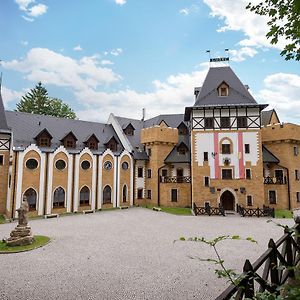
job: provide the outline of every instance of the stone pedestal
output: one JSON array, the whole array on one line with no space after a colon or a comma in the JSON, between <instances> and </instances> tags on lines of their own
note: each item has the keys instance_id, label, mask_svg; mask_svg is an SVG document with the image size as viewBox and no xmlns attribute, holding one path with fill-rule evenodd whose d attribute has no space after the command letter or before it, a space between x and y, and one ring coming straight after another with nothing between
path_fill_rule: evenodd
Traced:
<instances>
[{"instance_id":1,"label":"stone pedestal","mask_svg":"<svg viewBox=\"0 0 300 300\"><path fill-rule=\"evenodd\" d=\"M10 234L10 238L8 238L6 242L8 246L22 246L29 245L33 243L34 239L32 235L31 227L27 225L18 225Z\"/></svg>"}]
</instances>

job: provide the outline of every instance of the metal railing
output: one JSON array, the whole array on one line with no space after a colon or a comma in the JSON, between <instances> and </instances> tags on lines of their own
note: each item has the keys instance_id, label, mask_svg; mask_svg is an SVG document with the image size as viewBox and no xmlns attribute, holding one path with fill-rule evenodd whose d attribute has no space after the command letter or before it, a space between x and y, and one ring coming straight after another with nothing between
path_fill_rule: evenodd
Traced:
<instances>
[{"instance_id":1,"label":"metal railing","mask_svg":"<svg viewBox=\"0 0 300 300\"><path fill-rule=\"evenodd\" d=\"M280 177L273 177L267 176L269 177L264 177L264 184L287 184L287 180L286 176Z\"/></svg>"},{"instance_id":2,"label":"metal railing","mask_svg":"<svg viewBox=\"0 0 300 300\"><path fill-rule=\"evenodd\" d=\"M163 183L191 183L191 177L189 176L161 176L160 178L160 182Z\"/></svg>"}]
</instances>

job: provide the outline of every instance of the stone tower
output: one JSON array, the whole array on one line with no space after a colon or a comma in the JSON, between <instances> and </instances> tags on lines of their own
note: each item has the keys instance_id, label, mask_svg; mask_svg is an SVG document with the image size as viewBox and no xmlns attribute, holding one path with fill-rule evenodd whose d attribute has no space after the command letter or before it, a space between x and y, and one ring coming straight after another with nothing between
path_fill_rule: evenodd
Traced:
<instances>
[{"instance_id":1,"label":"stone tower","mask_svg":"<svg viewBox=\"0 0 300 300\"><path fill-rule=\"evenodd\" d=\"M167 125L163 120L159 125L143 129L142 128L141 135L141 142L145 147L145 149L149 157L149 161L146 165L145 176L145 197L147 202L156 205L160 205L159 200L159 172L160 168L164 166L164 161L167 156L173 148L178 142L178 129L169 127Z\"/></svg>"}]
</instances>

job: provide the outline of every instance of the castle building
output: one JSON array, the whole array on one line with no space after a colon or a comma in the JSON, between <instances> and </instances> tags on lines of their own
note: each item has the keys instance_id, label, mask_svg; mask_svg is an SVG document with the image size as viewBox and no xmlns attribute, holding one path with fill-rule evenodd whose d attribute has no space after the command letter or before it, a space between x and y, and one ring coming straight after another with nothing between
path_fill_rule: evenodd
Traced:
<instances>
[{"instance_id":1,"label":"castle building","mask_svg":"<svg viewBox=\"0 0 300 300\"><path fill-rule=\"evenodd\" d=\"M56 214L96 210L106 208L147 204L176 207L204 206L207 202L212 206L221 206L226 210L234 210L237 204L246 207L260 207L264 205L280 209L293 209L300 206L300 157L299 153L300 125L280 122L275 110L264 111L268 104L258 104L249 92L249 88L241 82L231 68L227 67L210 67L202 87L194 88L195 104L185 108L185 114L160 115L147 120L132 119L110 115L107 123L99 123L65 119L4 110L0 92L0 213L10 218L16 216L16 209L20 206L22 197L26 196L29 203L31 216Z\"/></svg>"}]
</instances>

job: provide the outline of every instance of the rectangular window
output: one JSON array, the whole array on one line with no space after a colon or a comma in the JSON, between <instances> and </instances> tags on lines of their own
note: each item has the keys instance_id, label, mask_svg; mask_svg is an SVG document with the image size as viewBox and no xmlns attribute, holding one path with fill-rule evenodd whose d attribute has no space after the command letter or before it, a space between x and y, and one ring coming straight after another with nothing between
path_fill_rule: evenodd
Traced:
<instances>
[{"instance_id":1,"label":"rectangular window","mask_svg":"<svg viewBox=\"0 0 300 300\"><path fill-rule=\"evenodd\" d=\"M147 169L147 178L151 178L152 176L152 174L151 169Z\"/></svg>"},{"instance_id":2,"label":"rectangular window","mask_svg":"<svg viewBox=\"0 0 300 300\"><path fill-rule=\"evenodd\" d=\"M299 170L295 170L295 180L299 180L300 179L299 174Z\"/></svg>"},{"instance_id":3,"label":"rectangular window","mask_svg":"<svg viewBox=\"0 0 300 300\"><path fill-rule=\"evenodd\" d=\"M246 144L244 145L245 147L245 153L248 154L250 153L250 144Z\"/></svg>"},{"instance_id":4,"label":"rectangular window","mask_svg":"<svg viewBox=\"0 0 300 300\"><path fill-rule=\"evenodd\" d=\"M0 155L0 166L3 165L4 165L4 155Z\"/></svg>"},{"instance_id":5,"label":"rectangular window","mask_svg":"<svg viewBox=\"0 0 300 300\"><path fill-rule=\"evenodd\" d=\"M294 148L294 156L298 156L298 146L294 146L293 150Z\"/></svg>"},{"instance_id":6,"label":"rectangular window","mask_svg":"<svg viewBox=\"0 0 300 300\"><path fill-rule=\"evenodd\" d=\"M227 88L221 87L220 90L220 96L227 96Z\"/></svg>"},{"instance_id":7,"label":"rectangular window","mask_svg":"<svg viewBox=\"0 0 300 300\"><path fill-rule=\"evenodd\" d=\"M269 193L269 203L272 204L276 204L276 199L277 201L276 196L276 191L270 190Z\"/></svg>"},{"instance_id":8,"label":"rectangular window","mask_svg":"<svg viewBox=\"0 0 300 300\"><path fill-rule=\"evenodd\" d=\"M204 123L205 129L214 129L214 119L213 117L209 117L204 119L205 121Z\"/></svg>"},{"instance_id":9,"label":"rectangular window","mask_svg":"<svg viewBox=\"0 0 300 300\"><path fill-rule=\"evenodd\" d=\"M138 199L142 199L143 197L143 189L138 189L137 192L137 197Z\"/></svg>"},{"instance_id":10,"label":"rectangular window","mask_svg":"<svg viewBox=\"0 0 300 300\"><path fill-rule=\"evenodd\" d=\"M300 202L300 192L296 192L296 201L299 202Z\"/></svg>"},{"instance_id":11,"label":"rectangular window","mask_svg":"<svg viewBox=\"0 0 300 300\"><path fill-rule=\"evenodd\" d=\"M162 176L165 177L167 176L168 170L166 169L162 169Z\"/></svg>"},{"instance_id":12,"label":"rectangular window","mask_svg":"<svg viewBox=\"0 0 300 300\"><path fill-rule=\"evenodd\" d=\"M150 147L147 151L148 156L150 157L152 154L151 148Z\"/></svg>"},{"instance_id":13,"label":"rectangular window","mask_svg":"<svg viewBox=\"0 0 300 300\"><path fill-rule=\"evenodd\" d=\"M241 117L237 117L237 127L240 128L247 128L247 117L243 116Z\"/></svg>"},{"instance_id":14,"label":"rectangular window","mask_svg":"<svg viewBox=\"0 0 300 300\"><path fill-rule=\"evenodd\" d=\"M232 179L232 169L222 169L222 179Z\"/></svg>"},{"instance_id":15,"label":"rectangular window","mask_svg":"<svg viewBox=\"0 0 300 300\"><path fill-rule=\"evenodd\" d=\"M230 144L222 144L222 154L230 154L231 153Z\"/></svg>"},{"instance_id":16,"label":"rectangular window","mask_svg":"<svg viewBox=\"0 0 300 300\"><path fill-rule=\"evenodd\" d=\"M208 161L208 152L204 152L204 161Z\"/></svg>"},{"instance_id":17,"label":"rectangular window","mask_svg":"<svg viewBox=\"0 0 300 300\"><path fill-rule=\"evenodd\" d=\"M151 199L151 193L152 195L151 191L152 190L147 190L147 199Z\"/></svg>"},{"instance_id":18,"label":"rectangular window","mask_svg":"<svg viewBox=\"0 0 300 300\"><path fill-rule=\"evenodd\" d=\"M253 200L251 195L247 195L247 206L252 206L253 204Z\"/></svg>"},{"instance_id":19,"label":"rectangular window","mask_svg":"<svg viewBox=\"0 0 300 300\"><path fill-rule=\"evenodd\" d=\"M283 178L283 170L275 170L275 177L278 178Z\"/></svg>"},{"instance_id":20,"label":"rectangular window","mask_svg":"<svg viewBox=\"0 0 300 300\"><path fill-rule=\"evenodd\" d=\"M204 178L204 183L205 187L209 187L209 178L210 177L206 176Z\"/></svg>"},{"instance_id":21,"label":"rectangular window","mask_svg":"<svg viewBox=\"0 0 300 300\"><path fill-rule=\"evenodd\" d=\"M246 179L251 179L251 169L246 169Z\"/></svg>"},{"instance_id":22,"label":"rectangular window","mask_svg":"<svg viewBox=\"0 0 300 300\"><path fill-rule=\"evenodd\" d=\"M221 121L220 119L221 123L220 121L221 128L230 128L230 117L221 117Z\"/></svg>"},{"instance_id":23,"label":"rectangular window","mask_svg":"<svg viewBox=\"0 0 300 300\"><path fill-rule=\"evenodd\" d=\"M178 193L177 189L171 189L171 201L173 202L177 202Z\"/></svg>"},{"instance_id":24,"label":"rectangular window","mask_svg":"<svg viewBox=\"0 0 300 300\"><path fill-rule=\"evenodd\" d=\"M143 167L138 167L138 178L143 178Z\"/></svg>"}]
</instances>

